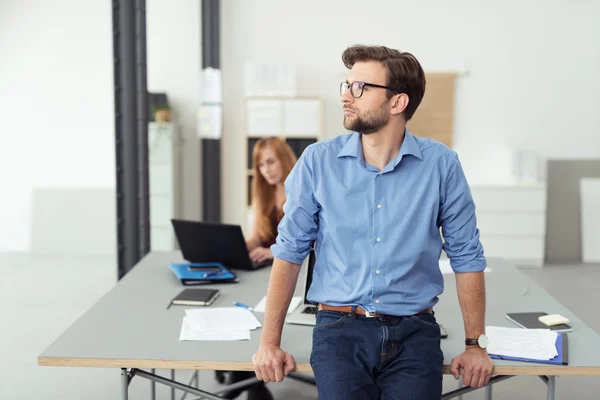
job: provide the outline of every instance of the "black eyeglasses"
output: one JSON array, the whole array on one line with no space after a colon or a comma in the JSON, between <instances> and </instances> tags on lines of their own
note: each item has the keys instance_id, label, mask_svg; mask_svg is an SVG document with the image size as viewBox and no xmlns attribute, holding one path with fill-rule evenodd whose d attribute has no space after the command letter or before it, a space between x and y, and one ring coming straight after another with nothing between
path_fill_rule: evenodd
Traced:
<instances>
[{"instance_id":1,"label":"black eyeglasses","mask_svg":"<svg viewBox=\"0 0 600 400\"><path fill-rule=\"evenodd\" d=\"M341 82L340 87L340 95L343 96L349 89L351 94L355 98L359 98L362 96L365 86L388 89L389 90L400 93L404 93L404 90L397 89L386 86L368 83L360 81L355 81L351 83L347 82Z\"/></svg>"}]
</instances>

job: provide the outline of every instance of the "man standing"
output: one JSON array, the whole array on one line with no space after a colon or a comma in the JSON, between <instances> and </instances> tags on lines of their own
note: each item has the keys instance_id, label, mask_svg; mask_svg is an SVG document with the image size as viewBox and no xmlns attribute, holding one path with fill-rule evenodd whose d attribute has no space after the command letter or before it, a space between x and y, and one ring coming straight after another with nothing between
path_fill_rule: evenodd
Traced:
<instances>
[{"instance_id":1,"label":"man standing","mask_svg":"<svg viewBox=\"0 0 600 400\"><path fill-rule=\"evenodd\" d=\"M452 360L451 371L457 380L462 372L464 384L482 388L489 380L494 365L485 349L485 287L483 271L486 265L476 223L474 202L456 153L439 142L413 136L405 127L417 109L425 93L425 75L417 59L412 54L380 46L354 46L345 50L341 58L350 72L340 88L345 128L355 132L319 142L306 149L286 181L285 215L279 227L277 242L271 247L275 259L268 288L266 313L260 346L253 358L256 375L262 381L279 381L295 368L293 357L280 348L283 321L299 275L300 265L315 243L316 261L308 299L318 305L317 321L313 333L313 347L310 359L320 399L432 399L441 397L443 356L440 346L440 330L432 310L443 290L443 280L438 263L442 248L449 257L456 276L457 289L465 327L465 351Z\"/></svg>"}]
</instances>

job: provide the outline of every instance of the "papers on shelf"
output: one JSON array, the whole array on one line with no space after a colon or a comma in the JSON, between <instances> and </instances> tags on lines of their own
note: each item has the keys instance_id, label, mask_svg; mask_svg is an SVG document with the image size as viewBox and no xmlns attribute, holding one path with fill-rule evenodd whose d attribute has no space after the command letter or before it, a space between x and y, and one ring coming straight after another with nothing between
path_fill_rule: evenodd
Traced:
<instances>
[{"instance_id":1,"label":"papers on shelf","mask_svg":"<svg viewBox=\"0 0 600 400\"><path fill-rule=\"evenodd\" d=\"M515 357L534 360L550 360L558 355L556 347L557 332L546 329L527 329L486 326L486 334L488 338L488 345L487 349L488 353L500 356Z\"/></svg>"},{"instance_id":2,"label":"papers on shelf","mask_svg":"<svg viewBox=\"0 0 600 400\"><path fill-rule=\"evenodd\" d=\"M218 340L222 341L241 340L250 340L250 331L258 328L262 326L251 311L238 307L222 307L220 308L192 309L186 310L186 315L183 319L180 337L180 341L193 340Z\"/></svg>"},{"instance_id":3,"label":"papers on shelf","mask_svg":"<svg viewBox=\"0 0 600 400\"><path fill-rule=\"evenodd\" d=\"M301 303L303 298L301 297L293 297L288 308L287 312L288 314L293 312ZM266 296L261 299L261 300L254 308L255 313L256 312L265 312L266 302Z\"/></svg>"}]
</instances>

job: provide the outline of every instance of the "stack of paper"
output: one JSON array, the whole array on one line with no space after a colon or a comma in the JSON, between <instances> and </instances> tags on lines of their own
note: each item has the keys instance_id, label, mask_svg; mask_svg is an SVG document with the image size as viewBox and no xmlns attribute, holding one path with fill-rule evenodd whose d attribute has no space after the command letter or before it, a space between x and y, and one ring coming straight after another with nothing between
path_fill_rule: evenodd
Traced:
<instances>
[{"instance_id":1,"label":"stack of paper","mask_svg":"<svg viewBox=\"0 0 600 400\"><path fill-rule=\"evenodd\" d=\"M191 309L186 310L186 315L183 319L180 337L180 341L193 340L250 340L250 331L262 326L250 310L238 307L223 307L221 308Z\"/></svg>"},{"instance_id":2,"label":"stack of paper","mask_svg":"<svg viewBox=\"0 0 600 400\"><path fill-rule=\"evenodd\" d=\"M513 357L535 360L550 360L558 355L556 347L557 332L546 329L530 329L510 328L489 326L485 328L488 339L488 345L487 349L488 353L500 356Z\"/></svg>"}]
</instances>

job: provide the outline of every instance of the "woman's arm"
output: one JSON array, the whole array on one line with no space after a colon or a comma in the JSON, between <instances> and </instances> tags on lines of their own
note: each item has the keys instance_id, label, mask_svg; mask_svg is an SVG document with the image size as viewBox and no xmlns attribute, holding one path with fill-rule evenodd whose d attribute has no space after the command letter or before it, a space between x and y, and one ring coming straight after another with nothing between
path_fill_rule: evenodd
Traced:
<instances>
[{"instance_id":1,"label":"woman's arm","mask_svg":"<svg viewBox=\"0 0 600 400\"><path fill-rule=\"evenodd\" d=\"M258 211L255 203L253 202L252 206L253 220L250 229L250 233L246 241L246 245L249 252L260 246L261 242L260 238L259 238L257 226L256 222L256 218L258 214Z\"/></svg>"}]
</instances>

